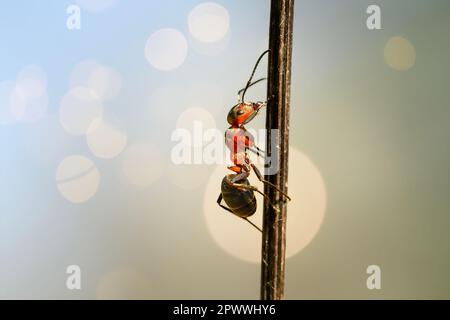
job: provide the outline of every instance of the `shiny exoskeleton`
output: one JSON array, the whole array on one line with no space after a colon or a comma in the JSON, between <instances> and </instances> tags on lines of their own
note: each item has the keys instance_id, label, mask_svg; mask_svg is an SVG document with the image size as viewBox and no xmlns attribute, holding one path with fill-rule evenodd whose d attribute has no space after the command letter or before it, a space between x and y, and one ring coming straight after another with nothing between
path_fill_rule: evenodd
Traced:
<instances>
[{"instance_id":1,"label":"shiny exoskeleton","mask_svg":"<svg viewBox=\"0 0 450 320\"><path fill-rule=\"evenodd\" d=\"M274 188L290 200L289 196L264 178L256 166L250 161L248 153L250 151L255 153L259 156L264 156L264 152L255 145L253 136L246 130L245 125L253 119L263 107L267 106L267 101L263 102L247 102L244 100L247 89L252 86L266 79L264 78L252 82L254 74L260 61L269 51L269 49L261 54L256 63L250 78L245 87L238 92L238 104L232 107L227 116L227 121L230 125L225 134L225 144L229 149L233 165L227 168L235 173L227 175L223 178L221 186L221 192L217 200L220 207L247 221L260 231L262 230L247 219L256 212L257 204L254 192L258 193L265 197L270 202L266 194L260 191L257 187L250 185L248 178L252 170L253 170L260 181ZM227 206L222 204L223 199Z\"/></svg>"},{"instance_id":2,"label":"shiny exoskeleton","mask_svg":"<svg viewBox=\"0 0 450 320\"><path fill-rule=\"evenodd\" d=\"M243 218L247 218L252 215L253 215L256 210L257 205L255 196L253 190L245 190L239 189L232 184L232 179L236 176L232 174L224 177L222 181L221 190L222 195L231 211L238 216ZM243 180L237 182L248 186L250 185L248 179Z\"/></svg>"}]
</instances>

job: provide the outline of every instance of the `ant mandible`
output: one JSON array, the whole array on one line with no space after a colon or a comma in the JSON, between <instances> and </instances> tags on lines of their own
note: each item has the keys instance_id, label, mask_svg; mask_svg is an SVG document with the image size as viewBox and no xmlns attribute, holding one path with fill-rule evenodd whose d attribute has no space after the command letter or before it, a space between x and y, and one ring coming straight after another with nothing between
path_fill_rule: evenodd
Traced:
<instances>
[{"instance_id":1,"label":"ant mandible","mask_svg":"<svg viewBox=\"0 0 450 320\"><path fill-rule=\"evenodd\" d=\"M248 155L248 151L254 152L258 156L263 156L264 152L255 145L253 136L243 127L254 118L263 107L267 106L268 100L261 102L247 102L244 100L247 89L267 78L262 78L256 81L252 82L253 77L261 60L271 50L266 50L259 57L254 67L251 75L245 87L238 91L238 103L228 112L227 121L230 125L225 134L225 143L231 152L231 158L233 165L227 168L235 173L224 176L221 185L221 192L217 200L218 205L224 209L245 220L261 232L262 230L248 219L251 216L256 212L257 204L254 192L257 192L267 199L272 206L276 209L266 194L260 191L257 187L250 185L248 178L253 169L259 181L275 189L291 201L289 196L272 183L264 179L260 171L250 160ZM222 204L223 199L228 207Z\"/></svg>"}]
</instances>

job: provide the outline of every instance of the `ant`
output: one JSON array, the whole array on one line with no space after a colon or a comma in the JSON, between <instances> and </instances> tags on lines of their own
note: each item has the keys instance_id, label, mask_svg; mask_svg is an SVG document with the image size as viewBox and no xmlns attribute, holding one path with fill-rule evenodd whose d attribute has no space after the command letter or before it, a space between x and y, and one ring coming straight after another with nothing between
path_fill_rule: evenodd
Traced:
<instances>
[{"instance_id":1,"label":"ant","mask_svg":"<svg viewBox=\"0 0 450 320\"><path fill-rule=\"evenodd\" d=\"M254 192L259 193L278 211L266 194L260 191L257 187L250 185L248 178L253 169L259 181L275 189L291 201L289 196L273 184L265 179L259 170L250 160L248 156L248 151L254 152L258 156L264 156L264 152L254 144L254 137L243 127L254 118L263 107L267 106L269 99L263 102L245 102L245 94L248 88L266 79L265 77L252 82L253 77L261 60L271 50L266 50L261 54L256 63L249 79L245 87L238 91L238 104L232 107L227 116L227 121L230 125L225 134L225 143L231 152L231 158L233 165L227 168L235 173L224 176L221 185L221 192L217 200L218 205L224 209L245 220L258 230L262 232L262 230L247 218L251 216L256 212L257 204ZM228 207L222 204L223 199Z\"/></svg>"}]
</instances>

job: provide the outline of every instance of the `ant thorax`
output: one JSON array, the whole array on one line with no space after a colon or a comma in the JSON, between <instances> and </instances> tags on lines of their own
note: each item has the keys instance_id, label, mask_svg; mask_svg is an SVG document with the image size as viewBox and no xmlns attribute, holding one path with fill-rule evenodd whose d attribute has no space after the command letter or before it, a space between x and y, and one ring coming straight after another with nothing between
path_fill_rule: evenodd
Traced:
<instances>
[{"instance_id":1,"label":"ant thorax","mask_svg":"<svg viewBox=\"0 0 450 320\"><path fill-rule=\"evenodd\" d=\"M254 136L243 127L239 127L235 128L231 127L226 130L225 135L225 143L228 148L233 155L235 153L246 152L246 149L250 148L254 146Z\"/></svg>"}]
</instances>

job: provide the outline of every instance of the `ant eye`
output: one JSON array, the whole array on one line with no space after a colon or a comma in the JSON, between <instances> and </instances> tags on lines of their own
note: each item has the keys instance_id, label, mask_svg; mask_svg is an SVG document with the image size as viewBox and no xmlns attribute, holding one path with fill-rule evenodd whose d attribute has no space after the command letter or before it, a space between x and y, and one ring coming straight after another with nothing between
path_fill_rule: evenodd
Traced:
<instances>
[{"instance_id":1,"label":"ant eye","mask_svg":"<svg viewBox=\"0 0 450 320\"><path fill-rule=\"evenodd\" d=\"M243 115L244 114L244 110L240 109L237 111L237 115Z\"/></svg>"}]
</instances>

